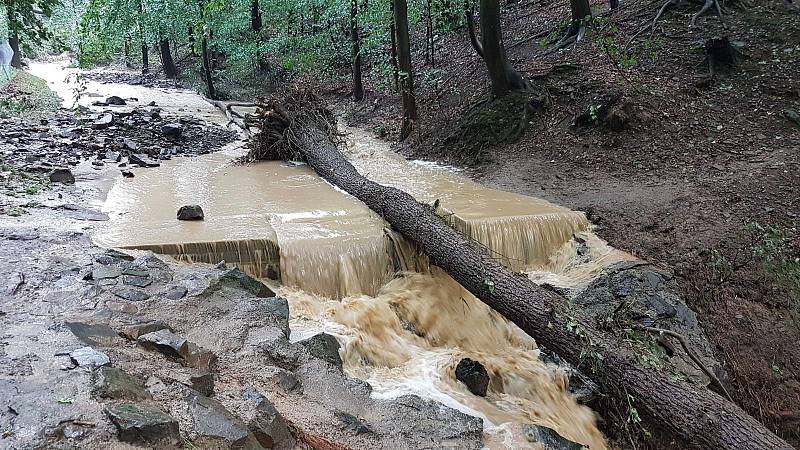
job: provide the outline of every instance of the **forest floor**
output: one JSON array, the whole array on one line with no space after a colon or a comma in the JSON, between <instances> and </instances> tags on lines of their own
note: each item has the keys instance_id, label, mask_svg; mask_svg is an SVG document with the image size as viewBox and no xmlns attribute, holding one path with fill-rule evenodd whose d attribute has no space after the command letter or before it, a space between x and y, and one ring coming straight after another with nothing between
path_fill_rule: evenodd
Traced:
<instances>
[{"instance_id":1,"label":"forest floor","mask_svg":"<svg viewBox=\"0 0 800 450\"><path fill-rule=\"evenodd\" d=\"M486 185L544 198L587 213L601 235L614 246L676 272L687 302L696 310L725 367L735 401L795 445L800 445L800 240L797 228L800 204L800 8L779 1L759 2L749 9L725 8L724 22L710 14L689 26L698 4L668 11L654 28L627 45L628 39L653 18L662 3L645 1L626 2L610 17L605 4L592 2L596 18L587 36L576 46L548 55L544 54L560 32L553 27L569 16L568 5L541 0L508 5L504 18L505 41L512 64L533 83L536 98L544 98L548 106L535 112L524 135L518 141L498 144L491 128L498 118L492 112L476 115L489 92L489 78L464 33L443 36L437 41L436 65L425 64L422 35L417 35L415 52L416 94L420 115L414 134L397 149L414 158L445 160L462 168ZM341 97L349 124L370 127L380 135L391 135L399 129L400 107L397 94L369 91L363 104L350 104ZM726 36L740 48L739 63L710 77L703 49L707 38ZM597 108L608 97L618 98L612 107L615 123L596 118ZM583 113L587 126L572 125L575 118Z\"/></svg>"}]
</instances>

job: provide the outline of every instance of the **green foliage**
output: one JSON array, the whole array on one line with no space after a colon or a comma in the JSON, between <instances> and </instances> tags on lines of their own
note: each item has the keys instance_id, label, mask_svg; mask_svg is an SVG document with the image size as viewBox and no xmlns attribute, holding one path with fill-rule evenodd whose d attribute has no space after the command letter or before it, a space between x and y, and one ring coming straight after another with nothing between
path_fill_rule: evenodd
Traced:
<instances>
[{"instance_id":1,"label":"green foliage","mask_svg":"<svg viewBox=\"0 0 800 450\"><path fill-rule=\"evenodd\" d=\"M612 21L605 17L595 17L591 18L587 18L587 26L591 27L593 31L593 40L596 45L601 48L614 63L614 64L623 69L628 69L638 65L638 60L636 56L624 49L620 48L616 37L619 32L619 28Z\"/></svg>"},{"instance_id":2,"label":"green foliage","mask_svg":"<svg viewBox=\"0 0 800 450\"><path fill-rule=\"evenodd\" d=\"M9 37L15 36L19 38L21 50L25 52L32 52L33 48L46 40L49 36L49 30L46 28L42 19L52 16L53 8L60 4L58 0L0 0L0 4L5 15L5 27Z\"/></svg>"},{"instance_id":3,"label":"green foliage","mask_svg":"<svg viewBox=\"0 0 800 450\"><path fill-rule=\"evenodd\" d=\"M752 234L755 238L754 243L751 248L753 256L760 262L765 272L782 288L786 290L789 295L790 302L794 308L800 311L800 235L795 227L763 226L758 223L752 223L746 227L746 231Z\"/></svg>"}]
</instances>

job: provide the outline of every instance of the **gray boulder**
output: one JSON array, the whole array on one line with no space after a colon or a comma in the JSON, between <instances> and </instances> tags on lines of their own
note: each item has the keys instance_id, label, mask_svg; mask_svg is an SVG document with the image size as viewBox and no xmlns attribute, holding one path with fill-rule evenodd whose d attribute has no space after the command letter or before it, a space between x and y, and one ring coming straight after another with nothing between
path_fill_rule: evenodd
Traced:
<instances>
[{"instance_id":1,"label":"gray boulder","mask_svg":"<svg viewBox=\"0 0 800 450\"><path fill-rule=\"evenodd\" d=\"M180 138L182 134L183 128L181 124L177 123L167 123L161 126L161 132L163 136L173 138Z\"/></svg>"},{"instance_id":2,"label":"gray boulder","mask_svg":"<svg viewBox=\"0 0 800 450\"><path fill-rule=\"evenodd\" d=\"M143 381L118 368L110 367L102 367L98 372L97 379L93 393L96 396L101 398L119 400L129 400L133 401L150 399L151 395L146 389Z\"/></svg>"},{"instance_id":3,"label":"gray boulder","mask_svg":"<svg viewBox=\"0 0 800 450\"><path fill-rule=\"evenodd\" d=\"M541 444L542 450L583 450L586 448L580 444L571 441L561 436L554 430L543 426L528 424L524 424L522 428L525 436L529 442Z\"/></svg>"},{"instance_id":4,"label":"gray boulder","mask_svg":"<svg viewBox=\"0 0 800 450\"><path fill-rule=\"evenodd\" d=\"M340 345L334 336L326 333L321 333L298 343L305 347L312 356L327 362L338 367L342 367L342 361L339 353Z\"/></svg>"}]
</instances>

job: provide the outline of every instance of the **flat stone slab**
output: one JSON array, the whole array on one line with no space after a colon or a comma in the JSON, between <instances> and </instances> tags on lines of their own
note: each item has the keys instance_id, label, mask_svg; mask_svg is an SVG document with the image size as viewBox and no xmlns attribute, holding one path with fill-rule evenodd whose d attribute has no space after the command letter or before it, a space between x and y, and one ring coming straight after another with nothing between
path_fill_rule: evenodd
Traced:
<instances>
[{"instance_id":1,"label":"flat stone slab","mask_svg":"<svg viewBox=\"0 0 800 450\"><path fill-rule=\"evenodd\" d=\"M142 406L130 403L124 403L106 408L106 413L117 429L119 439L125 442L136 443L149 443L153 444L160 443L176 444L180 439L178 423L175 419L156 408Z\"/></svg>"}]
</instances>

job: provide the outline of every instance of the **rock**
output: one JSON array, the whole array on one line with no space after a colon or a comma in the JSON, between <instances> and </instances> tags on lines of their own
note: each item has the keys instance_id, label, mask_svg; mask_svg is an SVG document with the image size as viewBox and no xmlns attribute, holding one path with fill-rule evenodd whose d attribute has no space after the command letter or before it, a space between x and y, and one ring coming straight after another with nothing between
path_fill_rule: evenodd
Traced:
<instances>
[{"instance_id":1,"label":"rock","mask_svg":"<svg viewBox=\"0 0 800 450\"><path fill-rule=\"evenodd\" d=\"M121 173L124 178L132 178L135 176L133 172L122 170Z\"/></svg>"},{"instance_id":2,"label":"rock","mask_svg":"<svg viewBox=\"0 0 800 450\"><path fill-rule=\"evenodd\" d=\"M150 399L151 395L146 389L143 381L135 377L120 369L112 367L102 367L98 372L98 376L93 393L96 396L101 398L119 400L143 400Z\"/></svg>"},{"instance_id":3,"label":"rock","mask_svg":"<svg viewBox=\"0 0 800 450\"><path fill-rule=\"evenodd\" d=\"M290 393L300 388L300 383L296 376L291 372L282 368L274 366L267 366L261 370L260 374L263 378L272 382L275 386L279 388L285 393Z\"/></svg>"},{"instance_id":4,"label":"rock","mask_svg":"<svg viewBox=\"0 0 800 450\"><path fill-rule=\"evenodd\" d=\"M177 219L185 221L204 220L204 213L202 209L199 205L186 205L181 207L180 207L177 213Z\"/></svg>"},{"instance_id":5,"label":"rock","mask_svg":"<svg viewBox=\"0 0 800 450\"><path fill-rule=\"evenodd\" d=\"M179 300L186 296L188 290L185 286L180 285L176 286L173 286L163 293L161 295L166 298L172 300Z\"/></svg>"},{"instance_id":6,"label":"rock","mask_svg":"<svg viewBox=\"0 0 800 450\"><path fill-rule=\"evenodd\" d=\"M581 307L590 320L606 323L609 317L615 317L615 322L627 327L631 322L649 326L655 323L682 334L707 367L718 373L724 373L724 369L715 358L713 350L697 320L696 314L688 308L679 295L680 289L671 274L641 261L619 262L608 267L583 290L572 298L572 302ZM679 346L674 353L670 350L661 355L654 355L671 364L670 370L680 372L694 382L705 383L709 381Z\"/></svg>"},{"instance_id":7,"label":"rock","mask_svg":"<svg viewBox=\"0 0 800 450\"><path fill-rule=\"evenodd\" d=\"M298 342L298 343L306 348L312 356L320 359L338 367L342 367L342 361L339 353L340 345L334 336L323 332L305 340Z\"/></svg>"},{"instance_id":8,"label":"rock","mask_svg":"<svg viewBox=\"0 0 800 450\"><path fill-rule=\"evenodd\" d=\"M800 113L794 110L788 109L784 111L784 116L798 127L800 127Z\"/></svg>"},{"instance_id":9,"label":"rock","mask_svg":"<svg viewBox=\"0 0 800 450\"><path fill-rule=\"evenodd\" d=\"M50 181L54 183L71 184L75 184L75 177L69 169L63 168L59 168L52 171L49 176Z\"/></svg>"},{"instance_id":10,"label":"rock","mask_svg":"<svg viewBox=\"0 0 800 450\"><path fill-rule=\"evenodd\" d=\"M101 265L94 268L91 273L93 280L99 280L109 278L116 278L122 275L122 271L118 267L110 265Z\"/></svg>"},{"instance_id":11,"label":"rock","mask_svg":"<svg viewBox=\"0 0 800 450\"><path fill-rule=\"evenodd\" d=\"M523 424L522 429L527 440L532 443L540 443L543 450L583 450L585 447L580 444L571 441L561 436L555 431L544 426L528 424Z\"/></svg>"},{"instance_id":12,"label":"rock","mask_svg":"<svg viewBox=\"0 0 800 450\"><path fill-rule=\"evenodd\" d=\"M155 408L140 406L129 403L124 403L106 408L106 413L118 431L118 436L121 441L133 443L144 443L157 444L161 443L175 445L179 442L180 437L179 433L178 422L170 416Z\"/></svg>"},{"instance_id":13,"label":"rock","mask_svg":"<svg viewBox=\"0 0 800 450\"><path fill-rule=\"evenodd\" d=\"M289 309L288 302L285 298L279 297L268 297L258 302L260 314L282 330L286 338L290 338L289 317Z\"/></svg>"},{"instance_id":14,"label":"rock","mask_svg":"<svg viewBox=\"0 0 800 450\"><path fill-rule=\"evenodd\" d=\"M205 396L212 396L214 392L214 379L212 374L207 372L202 372L189 376L189 382L188 386Z\"/></svg>"},{"instance_id":15,"label":"rock","mask_svg":"<svg viewBox=\"0 0 800 450\"><path fill-rule=\"evenodd\" d=\"M246 386L240 396L244 402L239 415L244 421L247 427L262 447L279 450L286 450L294 448L295 441L290 432L284 419L270 401L252 386Z\"/></svg>"},{"instance_id":16,"label":"rock","mask_svg":"<svg viewBox=\"0 0 800 450\"><path fill-rule=\"evenodd\" d=\"M187 341L185 346L182 349L181 355L185 362L190 366L205 372L212 372L216 370L217 357L214 353L195 344Z\"/></svg>"},{"instance_id":17,"label":"rock","mask_svg":"<svg viewBox=\"0 0 800 450\"><path fill-rule=\"evenodd\" d=\"M139 289L131 288L113 288L111 292L116 296L123 299L133 302L137 302L144 301L152 297L147 293Z\"/></svg>"},{"instance_id":18,"label":"rock","mask_svg":"<svg viewBox=\"0 0 800 450\"><path fill-rule=\"evenodd\" d=\"M123 278L123 285L129 285L143 288L148 286L152 283L152 279L146 276L124 275Z\"/></svg>"},{"instance_id":19,"label":"rock","mask_svg":"<svg viewBox=\"0 0 800 450\"><path fill-rule=\"evenodd\" d=\"M157 331L140 335L137 340L140 345L148 349L158 351L168 356L175 358L182 358L182 352L185 352L184 348L187 342L185 339L175 334L168 329L161 329Z\"/></svg>"},{"instance_id":20,"label":"rock","mask_svg":"<svg viewBox=\"0 0 800 450\"><path fill-rule=\"evenodd\" d=\"M119 337L117 333L107 325L103 324L89 324L78 322L65 322L65 325L79 340L88 345L103 346L111 346L118 343Z\"/></svg>"},{"instance_id":21,"label":"rock","mask_svg":"<svg viewBox=\"0 0 800 450\"><path fill-rule=\"evenodd\" d=\"M183 130L183 125L176 123L167 123L161 126L161 132L163 136L171 138L180 138L182 134Z\"/></svg>"},{"instance_id":22,"label":"rock","mask_svg":"<svg viewBox=\"0 0 800 450\"><path fill-rule=\"evenodd\" d=\"M463 358L458 364L455 371L456 379L464 383L473 394L478 396L485 397L486 395L490 379L488 373L483 365L479 362L468 358Z\"/></svg>"},{"instance_id":23,"label":"rock","mask_svg":"<svg viewBox=\"0 0 800 450\"><path fill-rule=\"evenodd\" d=\"M201 448L257 448L261 447L247 426L229 412L222 404L217 401L201 395L197 392L187 388L186 399L190 416L193 423L193 431L198 435L192 442Z\"/></svg>"},{"instance_id":24,"label":"rock","mask_svg":"<svg viewBox=\"0 0 800 450\"><path fill-rule=\"evenodd\" d=\"M156 162L145 156L140 154L130 154L128 157L129 163L136 166L146 168L159 167L160 163Z\"/></svg>"},{"instance_id":25,"label":"rock","mask_svg":"<svg viewBox=\"0 0 800 450\"><path fill-rule=\"evenodd\" d=\"M125 253L116 250L110 249L100 254L95 256L94 261L102 265L116 264L125 261L133 261L134 257Z\"/></svg>"},{"instance_id":26,"label":"rock","mask_svg":"<svg viewBox=\"0 0 800 450\"><path fill-rule=\"evenodd\" d=\"M69 352L69 356L74 363L79 366L93 369L110 363L108 356L101 352L96 351L91 347L83 347Z\"/></svg>"},{"instance_id":27,"label":"rock","mask_svg":"<svg viewBox=\"0 0 800 450\"><path fill-rule=\"evenodd\" d=\"M344 425L345 429L354 433L355 434L365 434L373 432L365 422L357 417L345 412L339 411L334 412L334 416L341 421Z\"/></svg>"},{"instance_id":28,"label":"rock","mask_svg":"<svg viewBox=\"0 0 800 450\"><path fill-rule=\"evenodd\" d=\"M125 100L118 96L109 96L105 101L106 105L119 106L123 106L128 104Z\"/></svg>"},{"instance_id":29,"label":"rock","mask_svg":"<svg viewBox=\"0 0 800 450\"><path fill-rule=\"evenodd\" d=\"M140 336L162 330L173 331L169 325L162 321L158 320L159 321L154 321L136 324L125 327L119 334L131 340L137 340Z\"/></svg>"},{"instance_id":30,"label":"rock","mask_svg":"<svg viewBox=\"0 0 800 450\"><path fill-rule=\"evenodd\" d=\"M168 356L181 360L187 365L205 372L213 372L216 368L217 357L214 353L195 344L175 334L171 331L167 329L162 329L151 333L144 334L138 337L137 342L144 347L149 349L158 351Z\"/></svg>"},{"instance_id":31,"label":"rock","mask_svg":"<svg viewBox=\"0 0 800 450\"><path fill-rule=\"evenodd\" d=\"M92 126L93 129L99 129L97 130L105 129L109 127L114 124L115 120L113 113L104 113L99 116L93 121Z\"/></svg>"},{"instance_id":32,"label":"rock","mask_svg":"<svg viewBox=\"0 0 800 450\"><path fill-rule=\"evenodd\" d=\"M243 289L255 296L261 298L270 298L275 296L275 293L262 283L254 278L246 274L237 268L231 268L221 275L217 282L218 286L231 286ZM288 303L286 309L288 310Z\"/></svg>"}]
</instances>

